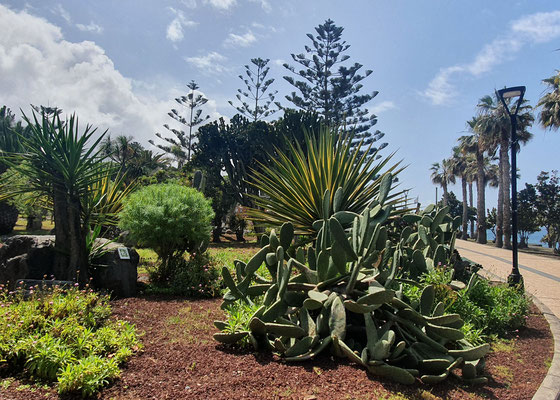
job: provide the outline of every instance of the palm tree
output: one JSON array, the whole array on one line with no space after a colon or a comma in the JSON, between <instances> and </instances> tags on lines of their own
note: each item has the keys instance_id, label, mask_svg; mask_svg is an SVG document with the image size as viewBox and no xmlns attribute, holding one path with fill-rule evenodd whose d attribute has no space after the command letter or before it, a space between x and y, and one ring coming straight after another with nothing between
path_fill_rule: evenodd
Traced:
<instances>
[{"instance_id":1,"label":"palm tree","mask_svg":"<svg viewBox=\"0 0 560 400\"><path fill-rule=\"evenodd\" d=\"M114 140L109 136L101 143L101 150L103 155L119 165L121 171L126 172L132 159L143 149L140 143L134 141L132 136L119 135Z\"/></svg>"},{"instance_id":2,"label":"palm tree","mask_svg":"<svg viewBox=\"0 0 560 400\"><path fill-rule=\"evenodd\" d=\"M479 110L479 117L477 121L476 129L485 137L488 144L487 150L492 153L499 149L499 177L498 204L496 228L496 247L502 247L502 231L504 238L503 246L509 249L511 248L511 205L510 188L511 184L509 154L511 135L511 126L510 117L496 95L483 97L477 106ZM523 101L517 115L518 126L517 133L519 142L525 144L533 137L528 130L534 120L528 101Z\"/></svg>"},{"instance_id":3,"label":"palm tree","mask_svg":"<svg viewBox=\"0 0 560 400\"><path fill-rule=\"evenodd\" d=\"M542 81L544 83L548 86L548 90L539 100L537 107L541 108L538 118L539 122L545 129L556 130L560 129L560 70L557 70L555 75Z\"/></svg>"},{"instance_id":4,"label":"palm tree","mask_svg":"<svg viewBox=\"0 0 560 400\"><path fill-rule=\"evenodd\" d=\"M472 163L472 156L461 146L455 146L453 149L453 154L451 158L453 174L461 178L462 196L462 239L467 240L468 236L467 229L468 231L468 214L467 191L467 184L469 179L470 171L469 167L470 167L469 163Z\"/></svg>"},{"instance_id":5,"label":"palm tree","mask_svg":"<svg viewBox=\"0 0 560 400\"><path fill-rule=\"evenodd\" d=\"M473 117L471 120L467 121L467 128L473 134L462 136L458 139L461 147L467 152L474 154L476 162L477 205L477 242L483 244L487 243L486 230L485 201L485 185L484 162L484 153L486 152L488 144L485 140L485 137L482 135L475 129L478 122L477 117Z\"/></svg>"},{"instance_id":6,"label":"palm tree","mask_svg":"<svg viewBox=\"0 0 560 400\"><path fill-rule=\"evenodd\" d=\"M471 209L474 208L473 195L473 185L477 180L477 168L476 159L473 153L469 153L464 148L463 151L467 152L467 162L468 161L466 174L467 178L468 191L469 201L469 206ZM471 221L470 231L473 238L475 234L475 217Z\"/></svg>"},{"instance_id":7,"label":"palm tree","mask_svg":"<svg viewBox=\"0 0 560 400\"><path fill-rule=\"evenodd\" d=\"M129 162L127 171L129 179L134 179L143 176L151 175L160 170L169 166L169 160L163 153L154 154L153 151L140 148Z\"/></svg>"},{"instance_id":8,"label":"palm tree","mask_svg":"<svg viewBox=\"0 0 560 400\"><path fill-rule=\"evenodd\" d=\"M443 159L441 164L437 162L432 164L432 167L429 169L432 171L431 176L432 182L437 185L441 186L443 190L443 203L446 207L448 203L448 184L455 184L455 176L453 172L453 164L451 159Z\"/></svg>"}]
</instances>

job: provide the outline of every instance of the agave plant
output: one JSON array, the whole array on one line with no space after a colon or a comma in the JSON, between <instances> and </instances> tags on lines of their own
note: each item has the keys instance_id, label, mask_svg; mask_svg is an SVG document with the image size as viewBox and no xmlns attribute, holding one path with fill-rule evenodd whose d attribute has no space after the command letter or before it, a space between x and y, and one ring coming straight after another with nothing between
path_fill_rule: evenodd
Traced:
<instances>
[{"instance_id":1,"label":"agave plant","mask_svg":"<svg viewBox=\"0 0 560 400\"><path fill-rule=\"evenodd\" d=\"M315 221L327 219L336 211L348 211L359 214L368 206L378 193L384 176L390 172L394 177L403 169L399 162L387 167L394 153L376 163L377 153L368 158L368 151L360 152L361 146L352 146L352 136L341 137L338 132L324 128L317 137L305 134L305 152L299 144L289 144L286 152L277 149L277 156L270 165L261 165L262 171L252 171L252 185L260 192L261 196L253 196L256 208L248 210L249 215L256 221L274 226L280 226L286 222L291 222L297 234L306 234L315 235L317 230L313 226ZM403 203L403 191L389 195L386 203L393 206ZM323 204L323 195L327 190L331 194L327 205ZM337 210L333 207L336 202ZM392 209L398 210L399 206Z\"/></svg>"}]
</instances>

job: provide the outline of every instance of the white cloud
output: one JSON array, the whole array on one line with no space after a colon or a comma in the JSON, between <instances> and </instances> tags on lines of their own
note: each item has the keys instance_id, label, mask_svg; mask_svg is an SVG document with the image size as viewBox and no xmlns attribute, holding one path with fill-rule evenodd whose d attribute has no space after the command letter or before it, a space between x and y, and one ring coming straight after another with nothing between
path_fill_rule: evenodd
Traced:
<instances>
[{"instance_id":1,"label":"white cloud","mask_svg":"<svg viewBox=\"0 0 560 400\"><path fill-rule=\"evenodd\" d=\"M238 34L230 33L224 41L223 45L230 48L237 47L248 47L256 42L257 40L256 36L254 35L252 31L248 30L245 34L240 35Z\"/></svg>"},{"instance_id":2,"label":"white cloud","mask_svg":"<svg viewBox=\"0 0 560 400\"><path fill-rule=\"evenodd\" d=\"M235 6L238 2L235 0L204 0L204 3L210 5L214 8L221 10L228 10Z\"/></svg>"},{"instance_id":3,"label":"white cloud","mask_svg":"<svg viewBox=\"0 0 560 400\"><path fill-rule=\"evenodd\" d=\"M76 26L79 30L99 34L103 32L103 28L97 24L92 21L89 25L80 24L76 24Z\"/></svg>"},{"instance_id":4,"label":"white cloud","mask_svg":"<svg viewBox=\"0 0 560 400\"><path fill-rule=\"evenodd\" d=\"M370 110L373 114L377 115L386 111L397 108L393 101L383 101L378 104L374 105Z\"/></svg>"},{"instance_id":5,"label":"white cloud","mask_svg":"<svg viewBox=\"0 0 560 400\"><path fill-rule=\"evenodd\" d=\"M216 52L211 52L204 56L194 57L186 57L185 61L198 69L203 73L208 74L219 74L230 71L229 69L221 63L226 62L227 58L226 57Z\"/></svg>"},{"instance_id":6,"label":"white cloud","mask_svg":"<svg viewBox=\"0 0 560 400\"><path fill-rule=\"evenodd\" d=\"M168 26L166 34L167 39L175 43L183 40L184 36L183 28L192 27L196 26L198 24L195 22L187 19L182 11L169 7L169 9L175 16L175 17Z\"/></svg>"},{"instance_id":7,"label":"white cloud","mask_svg":"<svg viewBox=\"0 0 560 400\"><path fill-rule=\"evenodd\" d=\"M173 105L173 97L165 93L162 100L155 97L152 92L141 95L136 93L131 80L123 76L117 69L101 47L90 41L76 43L65 40L60 28L41 18L31 15L25 11L15 12L0 4L0 24L2 31L0 38L0 93L2 93L2 103L15 110L22 109L26 112L30 112L29 104L61 107L66 115L76 112L83 128L88 123L99 128L97 132L103 132L107 128L112 135L122 134L131 135L143 143L147 143L167 120L166 114Z\"/></svg>"},{"instance_id":8,"label":"white cloud","mask_svg":"<svg viewBox=\"0 0 560 400\"><path fill-rule=\"evenodd\" d=\"M250 26L260 31L265 34L282 32L285 30L282 28L278 29L273 26L266 26L262 24L257 22L253 22Z\"/></svg>"},{"instance_id":9,"label":"white cloud","mask_svg":"<svg viewBox=\"0 0 560 400\"><path fill-rule=\"evenodd\" d=\"M262 9L267 13L269 13L272 11L272 7L269 1L267 0L250 0L250 2L257 3L259 3L260 4Z\"/></svg>"},{"instance_id":10,"label":"white cloud","mask_svg":"<svg viewBox=\"0 0 560 400\"><path fill-rule=\"evenodd\" d=\"M188 8L193 9L197 7L197 3L196 0L180 0L181 4Z\"/></svg>"},{"instance_id":11,"label":"white cloud","mask_svg":"<svg viewBox=\"0 0 560 400\"><path fill-rule=\"evenodd\" d=\"M537 13L526 16L512 22L508 33L502 37L498 37L481 49L470 63L453 65L449 67L442 68L430 82L422 95L430 100L433 104L438 105L448 104L455 96L456 90L453 82L458 76L475 78L490 71L496 66L514 58L519 51L526 45L531 44L547 42L560 37L560 10L546 13Z\"/></svg>"},{"instance_id":12,"label":"white cloud","mask_svg":"<svg viewBox=\"0 0 560 400\"><path fill-rule=\"evenodd\" d=\"M68 11L59 3L51 9L52 13L61 17L69 24L71 23L71 17Z\"/></svg>"},{"instance_id":13,"label":"white cloud","mask_svg":"<svg viewBox=\"0 0 560 400\"><path fill-rule=\"evenodd\" d=\"M513 22L510 27L512 31L526 36L529 40L537 43L546 42L560 36L560 10L557 11L536 13L522 18Z\"/></svg>"}]
</instances>

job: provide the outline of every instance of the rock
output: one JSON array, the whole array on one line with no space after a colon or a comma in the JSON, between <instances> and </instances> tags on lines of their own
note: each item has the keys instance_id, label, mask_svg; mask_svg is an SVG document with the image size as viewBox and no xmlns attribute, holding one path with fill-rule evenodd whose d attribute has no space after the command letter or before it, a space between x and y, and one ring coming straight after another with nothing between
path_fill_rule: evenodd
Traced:
<instances>
[{"instance_id":1,"label":"rock","mask_svg":"<svg viewBox=\"0 0 560 400\"><path fill-rule=\"evenodd\" d=\"M8 234L12 232L17 222L19 213L16 207L3 201L0 201L0 235Z\"/></svg>"},{"instance_id":2,"label":"rock","mask_svg":"<svg viewBox=\"0 0 560 400\"><path fill-rule=\"evenodd\" d=\"M17 235L7 239L0 249L0 283L8 283L8 288L13 289L17 280L26 278L41 279L46 275L48 276L52 275L54 256L54 236L43 236Z\"/></svg>"},{"instance_id":3,"label":"rock","mask_svg":"<svg viewBox=\"0 0 560 400\"><path fill-rule=\"evenodd\" d=\"M46 276L52 279L55 250L54 245L55 237L51 235L19 235L9 238L0 248L0 283L7 283L11 291L19 279L42 279ZM120 297L128 297L136 294L137 272L137 267L139 260L139 255L133 248L127 248L131 259L120 259L118 249L126 246L119 243L113 243L103 239L98 239L97 244L103 246L102 255L94 261L95 265L92 269L92 283L94 287L107 290Z\"/></svg>"},{"instance_id":4,"label":"rock","mask_svg":"<svg viewBox=\"0 0 560 400\"><path fill-rule=\"evenodd\" d=\"M107 252L94 260L94 267L92 271L93 285L98 288L102 288L107 290L119 297L129 297L134 296L137 292L137 281L138 277L137 270L137 266L139 262L139 256L135 249L126 247L129 253L130 259L122 259L120 258L118 249L125 247L122 243L110 242L105 239L98 239L97 244L105 244L103 251Z\"/></svg>"}]
</instances>

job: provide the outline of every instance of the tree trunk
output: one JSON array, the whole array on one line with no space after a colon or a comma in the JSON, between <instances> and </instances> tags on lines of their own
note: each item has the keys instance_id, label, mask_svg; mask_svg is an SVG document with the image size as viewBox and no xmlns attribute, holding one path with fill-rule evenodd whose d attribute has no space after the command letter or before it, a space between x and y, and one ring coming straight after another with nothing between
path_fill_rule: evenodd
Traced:
<instances>
[{"instance_id":1,"label":"tree trunk","mask_svg":"<svg viewBox=\"0 0 560 400\"><path fill-rule=\"evenodd\" d=\"M503 185L502 189L503 197L503 220L502 222L504 238L504 248L510 249L512 248L511 239L511 208L510 187L511 183L510 172L510 165L508 151L508 142L507 138L500 143L500 158L502 158L502 152L503 154L503 166L502 177Z\"/></svg>"},{"instance_id":2,"label":"tree trunk","mask_svg":"<svg viewBox=\"0 0 560 400\"><path fill-rule=\"evenodd\" d=\"M443 205L445 208L448 204L448 194L447 183L444 181L446 180L442 180L443 198Z\"/></svg>"},{"instance_id":3,"label":"tree trunk","mask_svg":"<svg viewBox=\"0 0 560 400\"><path fill-rule=\"evenodd\" d=\"M477 243L483 244L487 243L486 225L485 210L485 184L484 165L483 154L479 149L476 154L477 168Z\"/></svg>"},{"instance_id":4,"label":"tree trunk","mask_svg":"<svg viewBox=\"0 0 560 400\"><path fill-rule=\"evenodd\" d=\"M498 190L497 208L496 221L496 241L495 246L501 248L503 247L503 212L504 208L503 199L503 170L504 166L503 157L503 152L500 146L499 155L499 170L498 183L499 181Z\"/></svg>"},{"instance_id":5,"label":"tree trunk","mask_svg":"<svg viewBox=\"0 0 560 400\"><path fill-rule=\"evenodd\" d=\"M467 231L468 227L468 216L467 193L467 181L465 176L461 176L462 194L462 204L463 208L462 213L462 239L467 241L468 235Z\"/></svg>"},{"instance_id":6,"label":"tree trunk","mask_svg":"<svg viewBox=\"0 0 560 400\"><path fill-rule=\"evenodd\" d=\"M221 241L222 227L220 226L216 226L212 231L212 241L215 243L220 243Z\"/></svg>"},{"instance_id":7,"label":"tree trunk","mask_svg":"<svg viewBox=\"0 0 560 400\"><path fill-rule=\"evenodd\" d=\"M471 181L468 182L469 196L469 205L472 209L473 205L473 182ZM471 220L471 224L470 231L472 237L474 238L475 232L475 221L473 220Z\"/></svg>"},{"instance_id":8,"label":"tree trunk","mask_svg":"<svg viewBox=\"0 0 560 400\"><path fill-rule=\"evenodd\" d=\"M54 209L55 237L55 257L53 270L56 279L67 280L77 280L83 284L88 283L89 274L88 271L88 260L85 242L85 229L82 229L79 199L69 199L64 188L55 188L53 197Z\"/></svg>"}]
</instances>

